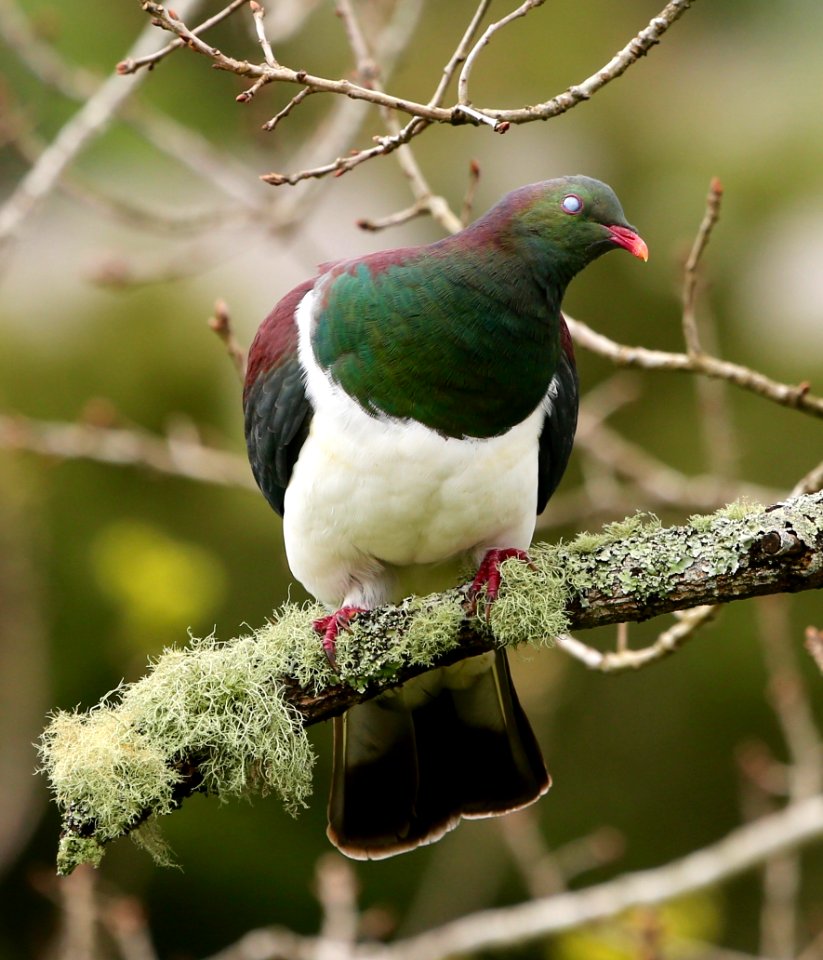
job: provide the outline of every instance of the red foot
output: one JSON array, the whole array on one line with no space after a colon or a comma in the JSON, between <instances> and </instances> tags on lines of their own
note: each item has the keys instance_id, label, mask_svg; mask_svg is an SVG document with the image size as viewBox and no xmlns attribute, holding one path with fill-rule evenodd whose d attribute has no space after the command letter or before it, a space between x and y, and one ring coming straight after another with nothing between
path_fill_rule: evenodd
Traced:
<instances>
[{"instance_id":1,"label":"red foot","mask_svg":"<svg viewBox=\"0 0 823 960\"><path fill-rule=\"evenodd\" d=\"M347 629L356 614L364 612L365 608L353 606L344 606L333 613L314 621L313 626L316 632L322 636L322 645L327 658L333 670L337 671L337 664L335 652L337 637L341 631Z\"/></svg>"},{"instance_id":2,"label":"red foot","mask_svg":"<svg viewBox=\"0 0 823 960\"><path fill-rule=\"evenodd\" d=\"M470 603L469 611L472 615L476 613L478 597L485 586L487 616L490 605L498 598L501 581L500 566L503 561L514 557L532 566L530 558L526 551L516 548L495 549L487 550L475 577L468 589L468 596Z\"/></svg>"}]
</instances>

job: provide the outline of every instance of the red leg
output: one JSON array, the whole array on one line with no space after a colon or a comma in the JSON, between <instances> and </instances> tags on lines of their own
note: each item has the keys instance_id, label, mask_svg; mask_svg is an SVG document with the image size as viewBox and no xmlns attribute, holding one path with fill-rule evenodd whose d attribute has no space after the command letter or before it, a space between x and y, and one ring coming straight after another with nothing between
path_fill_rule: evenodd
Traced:
<instances>
[{"instance_id":1,"label":"red leg","mask_svg":"<svg viewBox=\"0 0 823 960\"><path fill-rule=\"evenodd\" d=\"M531 565L531 560L526 551L516 548L495 548L487 551L474 578L468 590L468 597L470 601L470 610L472 614L476 613L478 597L485 586L487 604L491 604L498 597L501 581L500 566L503 561L514 557Z\"/></svg>"},{"instance_id":2,"label":"red leg","mask_svg":"<svg viewBox=\"0 0 823 960\"><path fill-rule=\"evenodd\" d=\"M335 652L337 637L341 631L347 629L353 619L358 613L365 612L365 608L353 606L344 606L333 613L313 621L314 630L322 636L322 645L327 658L332 668L337 672L337 664Z\"/></svg>"}]
</instances>

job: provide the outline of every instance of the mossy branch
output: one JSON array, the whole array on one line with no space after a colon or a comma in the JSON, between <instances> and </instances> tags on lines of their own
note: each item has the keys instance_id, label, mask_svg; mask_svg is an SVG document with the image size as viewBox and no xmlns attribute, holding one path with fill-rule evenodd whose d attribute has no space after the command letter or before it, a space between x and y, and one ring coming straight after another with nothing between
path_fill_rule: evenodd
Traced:
<instances>
[{"instance_id":1,"label":"mossy branch","mask_svg":"<svg viewBox=\"0 0 823 960\"><path fill-rule=\"evenodd\" d=\"M141 681L119 689L87 713L58 713L41 738L41 757L65 820L57 869L66 874L83 861L99 862L106 842L128 833L158 850L152 826L159 815L173 811L186 796L200 790L223 798L276 790L293 811L310 795L312 755L304 729L432 667L454 662L500 645L549 644L565 630L647 619L671 611L762 595L823 587L823 492L767 507L739 502L709 517L694 517L686 525L664 529L655 517L638 515L566 544L535 544L531 566L512 560L503 565L504 590L489 612L467 617L463 589L406 601L359 616L353 628L338 641L339 676L332 674L310 622L322 612L318 607L286 606L273 621L248 635L221 644L211 637L162 654Z\"/></svg>"}]
</instances>

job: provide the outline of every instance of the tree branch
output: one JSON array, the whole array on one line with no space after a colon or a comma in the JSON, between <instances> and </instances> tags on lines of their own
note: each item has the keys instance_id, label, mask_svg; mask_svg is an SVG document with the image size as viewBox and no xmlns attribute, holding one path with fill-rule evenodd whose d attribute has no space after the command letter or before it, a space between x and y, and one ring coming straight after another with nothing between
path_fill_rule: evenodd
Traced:
<instances>
[{"instance_id":1,"label":"tree branch","mask_svg":"<svg viewBox=\"0 0 823 960\"><path fill-rule=\"evenodd\" d=\"M251 85L236 98L240 102L248 102L264 87L272 83L296 84L308 91L334 94L369 103L411 117L401 130L380 139L377 145L347 158L340 157L320 166L287 174L271 173L260 178L273 185L290 184L329 175L339 175L376 156L392 153L434 123L489 125L497 132L503 133L511 125L549 119L565 112L587 99L622 74L657 44L665 32L686 12L695 0L672 0L620 51L594 74L555 97L542 103L517 109L473 108L466 103L468 76L474 59L495 32L539 4L543 0L527 0L518 10L491 26L471 50L470 46L488 5L481 2L455 53L447 65L433 98L425 104L386 92L375 83L355 83L347 79L336 80L266 62L256 64L230 56L204 41L178 17L153 0L144 0L142 5L154 24L174 34L183 45L212 60L214 67L251 80ZM442 106L443 95L457 67L462 61L464 65L461 75L458 101L450 107ZM293 98L291 108L300 103Z\"/></svg>"},{"instance_id":2,"label":"tree branch","mask_svg":"<svg viewBox=\"0 0 823 960\"><path fill-rule=\"evenodd\" d=\"M507 948L615 915L633 906L658 904L711 886L742 873L778 853L796 849L823 835L823 796L789 805L783 810L735 830L716 843L663 866L628 874L589 888L466 916L433 930L384 947L362 947L354 956L361 960L425 960L458 955L470 955L480 951Z\"/></svg>"},{"instance_id":3,"label":"tree branch","mask_svg":"<svg viewBox=\"0 0 823 960\"><path fill-rule=\"evenodd\" d=\"M809 382L792 385L781 383L747 367L724 360L704 353L692 354L669 352L621 344L594 330L581 321L566 316L566 321L575 343L611 360L618 366L678 372L697 373L716 379L724 380L772 401L817 417L823 417L823 396L811 394Z\"/></svg>"},{"instance_id":4,"label":"tree branch","mask_svg":"<svg viewBox=\"0 0 823 960\"><path fill-rule=\"evenodd\" d=\"M643 620L666 612L771 593L799 591L823 587L823 492L762 508L738 504L680 527L661 528L655 518L636 517L606 527L600 535L584 534L568 545L535 544L530 565L510 560L502 566L504 590L486 615L467 616L462 589L360 614L350 632L338 639L338 676L332 675L310 622L322 611L285 608L278 619L247 636L219 645L211 638L161 656L142 680L124 689L87 715L58 714L44 735L42 755L66 821L59 868L68 873L79 861L99 859L105 843L134 829L152 816L170 812L195 790L227 796L275 788L291 806L302 804L310 791L310 752L303 727L335 715L421 673L503 645L549 643L567 629ZM675 650L682 633L669 644ZM124 777L132 793L123 792ZM614 655L630 658L629 650Z\"/></svg>"},{"instance_id":5,"label":"tree branch","mask_svg":"<svg viewBox=\"0 0 823 960\"><path fill-rule=\"evenodd\" d=\"M102 133L123 104L142 82L143 76L122 77L113 73L64 125L48 148L44 151L0 209L0 252L19 226L51 191L69 165L90 140ZM155 46L151 26L147 24L134 43L131 54L140 57L147 46ZM196 10L201 0L184 0L180 5L185 13Z\"/></svg>"}]
</instances>

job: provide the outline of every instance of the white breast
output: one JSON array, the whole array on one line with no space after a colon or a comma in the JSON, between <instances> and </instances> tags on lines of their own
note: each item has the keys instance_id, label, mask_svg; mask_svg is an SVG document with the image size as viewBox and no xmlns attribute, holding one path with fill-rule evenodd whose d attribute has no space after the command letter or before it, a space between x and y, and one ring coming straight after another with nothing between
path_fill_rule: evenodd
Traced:
<instances>
[{"instance_id":1,"label":"white breast","mask_svg":"<svg viewBox=\"0 0 823 960\"><path fill-rule=\"evenodd\" d=\"M299 306L300 356L307 374L307 390L315 409L309 436L301 451L285 497L284 528L287 554L291 570L310 592L329 605L355 604L369 607L387 600L393 568L437 562L467 551L480 555L491 546L528 548L536 521L538 440L544 415L541 407L504 436L483 440L445 438L415 422L378 419L369 415L319 369L310 348L309 335L314 294L309 293Z\"/></svg>"}]
</instances>

